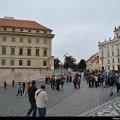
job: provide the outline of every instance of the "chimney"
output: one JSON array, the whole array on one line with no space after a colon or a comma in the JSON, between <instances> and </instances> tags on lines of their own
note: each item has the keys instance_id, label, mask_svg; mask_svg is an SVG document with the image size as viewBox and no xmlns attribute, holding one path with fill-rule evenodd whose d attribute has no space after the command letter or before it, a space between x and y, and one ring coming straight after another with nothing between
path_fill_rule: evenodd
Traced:
<instances>
[{"instance_id":1,"label":"chimney","mask_svg":"<svg viewBox=\"0 0 120 120\"><path fill-rule=\"evenodd\" d=\"M14 19L14 17L12 17L4 16L4 19Z\"/></svg>"}]
</instances>

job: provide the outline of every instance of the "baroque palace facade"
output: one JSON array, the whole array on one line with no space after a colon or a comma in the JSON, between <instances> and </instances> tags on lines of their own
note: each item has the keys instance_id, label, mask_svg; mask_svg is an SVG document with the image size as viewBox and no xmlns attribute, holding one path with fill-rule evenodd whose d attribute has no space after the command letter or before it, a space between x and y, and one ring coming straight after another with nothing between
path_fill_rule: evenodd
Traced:
<instances>
[{"instance_id":1,"label":"baroque palace facade","mask_svg":"<svg viewBox=\"0 0 120 120\"><path fill-rule=\"evenodd\" d=\"M114 70L120 71L120 25L117 29L115 26L114 33L114 37L113 39L109 38L108 42L106 39L104 42L100 42L98 43L99 53L99 65L100 69L103 69L107 71Z\"/></svg>"},{"instance_id":2,"label":"baroque palace facade","mask_svg":"<svg viewBox=\"0 0 120 120\"><path fill-rule=\"evenodd\" d=\"M34 21L26 20L19 20L15 19L12 17L6 17L4 18L0 18L0 80L1 82L6 81L11 81L14 79L15 81L32 80L36 80L42 78L46 75L51 74L51 72L54 68L54 58L52 55L52 39L54 38L54 34L52 34L52 30Z\"/></svg>"}]
</instances>

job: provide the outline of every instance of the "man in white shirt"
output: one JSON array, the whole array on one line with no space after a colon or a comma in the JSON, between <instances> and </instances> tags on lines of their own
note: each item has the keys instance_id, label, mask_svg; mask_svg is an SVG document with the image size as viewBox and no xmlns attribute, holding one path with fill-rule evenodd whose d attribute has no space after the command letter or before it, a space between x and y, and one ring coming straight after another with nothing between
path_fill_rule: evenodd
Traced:
<instances>
[{"instance_id":1,"label":"man in white shirt","mask_svg":"<svg viewBox=\"0 0 120 120\"><path fill-rule=\"evenodd\" d=\"M46 113L46 109L48 101L48 99L47 94L45 90L45 86L43 85L42 84L41 89L39 89L35 92L35 96L37 108L39 113L39 117L45 117Z\"/></svg>"}]
</instances>

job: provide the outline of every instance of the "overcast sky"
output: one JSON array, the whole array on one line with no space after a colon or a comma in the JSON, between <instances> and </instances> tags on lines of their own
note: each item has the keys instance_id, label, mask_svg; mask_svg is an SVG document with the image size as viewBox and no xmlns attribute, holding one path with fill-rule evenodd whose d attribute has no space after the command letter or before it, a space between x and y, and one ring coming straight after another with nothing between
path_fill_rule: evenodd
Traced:
<instances>
[{"instance_id":1,"label":"overcast sky","mask_svg":"<svg viewBox=\"0 0 120 120\"><path fill-rule=\"evenodd\" d=\"M110 37L113 38L114 36L114 27L120 25L120 0L0 0L0 17L9 16L13 17L17 19L33 20L53 30L53 34L55 34L55 37L53 38L52 47L53 45L52 51L52 55L59 58L63 63L64 56L63 58L63 55L67 53L75 58L78 62L82 59L83 59L87 60L90 56L98 52L98 46L97 46L99 41L103 42L106 38L107 41Z\"/></svg>"}]
</instances>

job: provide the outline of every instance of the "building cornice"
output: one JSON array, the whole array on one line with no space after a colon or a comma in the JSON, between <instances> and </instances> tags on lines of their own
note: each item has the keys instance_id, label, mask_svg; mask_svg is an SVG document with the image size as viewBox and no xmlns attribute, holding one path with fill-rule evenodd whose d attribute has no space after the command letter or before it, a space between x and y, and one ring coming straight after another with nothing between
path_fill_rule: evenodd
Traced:
<instances>
[{"instance_id":1,"label":"building cornice","mask_svg":"<svg viewBox=\"0 0 120 120\"><path fill-rule=\"evenodd\" d=\"M39 37L52 38L56 35L53 34L49 34L39 33L32 33L24 32L20 32L14 31L16 32L10 31L0 31L0 34L5 35L16 35L17 37L17 35L30 36Z\"/></svg>"},{"instance_id":2,"label":"building cornice","mask_svg":"<svg viewBox=\"0 0 120 120\"><path fill-rule=\"evenodd\" d=\"M102 46L115 43L116 42L120 40L118 39L113 39L113 40L102 42L98 44L99 47Z\"/></svg>"}]
</instances>

